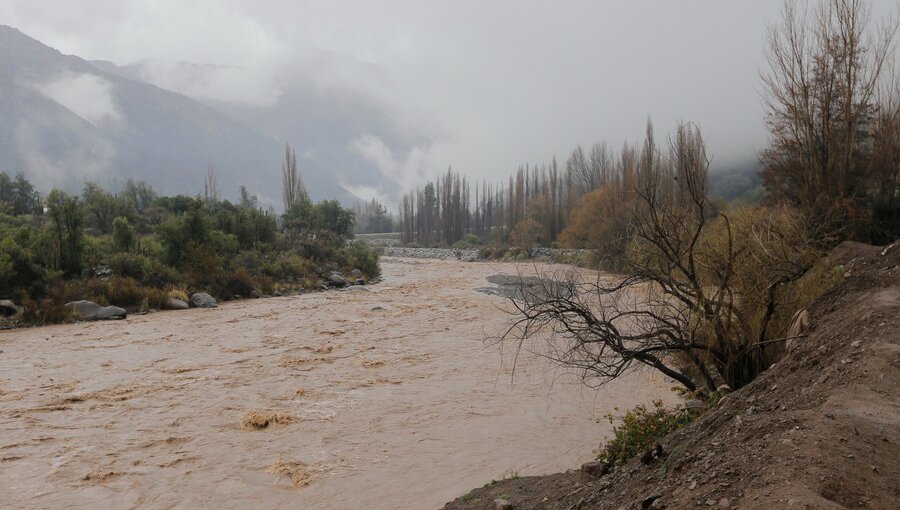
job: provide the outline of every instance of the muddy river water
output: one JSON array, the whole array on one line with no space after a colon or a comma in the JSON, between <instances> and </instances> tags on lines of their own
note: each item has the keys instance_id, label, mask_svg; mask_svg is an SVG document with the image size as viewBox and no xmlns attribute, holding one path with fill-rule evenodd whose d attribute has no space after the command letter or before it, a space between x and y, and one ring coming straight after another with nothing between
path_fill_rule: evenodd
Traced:
<instances>
[{"instance_id":1,"label":"muddy river water","mask_svg":"<svg viewBox=\"0 0 900 510\"><path fill-rule=\"evenodd\" d=\"M565 470L587 460L609 429L605 414L670 394L663 379L648 373L633 374L598 391L584 389L577 381L537 358L523 356L512 381L510 357L484 342L485 336L498 333L507 319L503 298L474 291L492 274L517 271L513 265L396 259L383 259L384 282L355 290L226 303L217 308L134 316L123 321L87 323L0 332L0 508L277 508L432 509L492 479ZM243 422L254 410L277 420L260 430Z\"/></svg>"}]
</instances>

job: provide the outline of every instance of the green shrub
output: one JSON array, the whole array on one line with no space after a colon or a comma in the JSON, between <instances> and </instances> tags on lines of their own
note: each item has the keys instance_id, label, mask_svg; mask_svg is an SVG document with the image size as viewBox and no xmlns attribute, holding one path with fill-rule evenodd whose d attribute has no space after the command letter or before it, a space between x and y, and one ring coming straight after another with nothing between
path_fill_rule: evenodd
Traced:
<instances>
[{"instance_id":1,"label":"green shrub","mask_svg":"<svg viewBox=\"0 0 900 510\"><path fill-rule=\"evenodd\" d=\"M268 276L277 280L297 280L314 273L315 271L312 263L296 254L288 252L284 252L278 254L272 262L263 265L263 273Z\"/></svg>"},{"instance_id":2,"label":"green shrub","mask_svg":"<svg viewBox=\"0 0 900 510\"><path fill-rule=\"evenodd\" d=\"M16 291L21 290L27 291L33 295L42 292L44 280L44 272L34 259L30 251L21 247L11 238L3 238L0 242L0 297L11 297Z\"/></svg>"},{"instance_id":3,"label":"green shrub","mask_svg":"<svg viewBox=\"0 0 900 510\"><path fill-rule=\"evenodd\" d=\"M695 418L696 414L683 409L666 408L661 400L656 400L650 409L642 404L627 412L619 425L613 427L613 437L597 451L597 459L611 465L621 465L633 457L641 455L667 434L689 423ZM614 423L613 415L608 415L609 423Z\"/></svg>"},{"instance_id":4,"label":"green shrub","mask_svg":"<svg viewBox=\"0 0 900 510\"><path fill-rule=\"evenodd\" d=\"M461 248L465 249L469 248L480 247L484 245L484 240L478 236L472 233L468 233L461 239L452 245L455 248Z\"/></svg>"},{"instance_id":5,"label":"green shrub","mask_svg":"<svg viewBox=\"0 0 900 510\"><path fill-rule=\"evenodd\" d=\"M113 271L118 276L134 278L139 281L144 281L145 269L150 266L150 261L146 256L126 253L118 253L113 255L107 260L107 264Z\"/></svg>"},{"instance_id":6,"label":"green shrub","mask_svg":"<svg viewBox=\"0 0 900 510\"><path fill-rule=\"evenodd\" d=\"M358 242L349 245L343 248L340 253L341 265L348 270L358 269L364 273L368 278L374 278L380 276L380 268L378 262L378 254L374 249L364 243Z\"/></svg>"}]
</instances>

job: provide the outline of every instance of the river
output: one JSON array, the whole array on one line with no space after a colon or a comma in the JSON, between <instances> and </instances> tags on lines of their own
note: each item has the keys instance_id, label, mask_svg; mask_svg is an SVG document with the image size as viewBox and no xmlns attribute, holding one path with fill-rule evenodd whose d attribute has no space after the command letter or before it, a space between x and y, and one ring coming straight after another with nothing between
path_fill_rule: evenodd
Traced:
<instances>
[{"instance_id":1,"label":"river","mask_svg":"<svg viewBox=\"0 0 900 510\"><path fill-rule=\"evenodd\" d=\"M383 258L384 282L365 288L225 303L218 308L156 313L114 322L95 322L0 332L0 506L7 508L300 508L433 509L477 486L507 476L549 473L574 467L587 460L610 429L605 414L656 398L672 398L666 382L653 373L637 373L593 391L539 358L523 356L512 379L510 356L484 343L485 336L498 333L508 319L502 298L477 292L491 274L517 272L514 265ZM254 411L277 413L279 420L260 430L242 423Z\"/></svg>"}]
</instances>

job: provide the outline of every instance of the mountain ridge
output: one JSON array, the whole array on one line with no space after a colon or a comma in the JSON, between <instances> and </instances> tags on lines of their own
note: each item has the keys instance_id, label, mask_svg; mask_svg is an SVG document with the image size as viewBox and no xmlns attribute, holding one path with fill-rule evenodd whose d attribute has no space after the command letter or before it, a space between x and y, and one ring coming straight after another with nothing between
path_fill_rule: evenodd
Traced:
<instances>
[{"instance_id":1,"label":"mountain ridge","mask_svg":"<svg viewBox=\"0 0 900 510\"><path fill-rule=\"evenodd\" d=\"M259 195L264 204L280 206L280 170L284 144L241 123L219 110L182 94L143 81L127 78L74 55L65 55L12 27L0 26L0 114L8 120L0 128L0 169L10 172L22 171L43 190L59 186L75 191L87 179L114 188L130 178L145 180L163 193L200 193L207 165L216 167L223 197L236 196L240 184ZM301 172L313 199L337 198L344 202L352 201L350 194L327 172L304 169L301 161ZM93 120L83 112L98 116Z\"/></svg>"}]
</instances>

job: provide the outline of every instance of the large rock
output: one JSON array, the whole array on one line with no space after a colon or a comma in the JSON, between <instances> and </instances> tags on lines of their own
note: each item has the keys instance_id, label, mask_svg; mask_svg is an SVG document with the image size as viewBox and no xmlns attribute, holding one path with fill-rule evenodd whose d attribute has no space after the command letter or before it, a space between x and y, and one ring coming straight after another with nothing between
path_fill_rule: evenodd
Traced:
<instances>
[{"instance_id":1,"label":"large rock","mask_svg":"<svg viewBox=\"0 0 900 510\"><path fill-rule=\"evenodd\" d=\"M191 298L193 305L198 308L212 308L217 307L217 303L215 299L210 295L202 292L192 294Z\"/></svg>"},{"instance_id":2,"label":"large rock","mask_svg":"<svg viewBox=\"0 0 900 510\"><path fill-rule=\"evenodd\" d=\"M21 312L22 308L16 305L13 301L9 300L0 300L0 315L5 316L10 316L15 315Z\"/></svg>"},{"instance_id":3,"label":"large rock","mask_svg":"<svg viewBox=\"0 0 900 510\"><path fill-rule=\"evenodd\" d=\"M358 269L353 269L351 273L351 276L356 279L362 279L364 275L362 271Z\"/></svg>"},{"instance_id":4,"label":"large rock","mask_svg":"<svg viewBox=\"0 0 900 510\"><path fill-rule=\"evenodd\" d=\"M610 466L604 462L600 461L592 461L582 464L581 469L582 473L591 478L599 479L609 473Z\"/></svg>"},{"instance_id":5,"label":"large rock","mask_svg":"<svg viewBox=\"0 0 900 510\"><path fill-rule=\"evenodd\" d=\"M66 310L71 311L77 320L112 320L123 319L127 317L127 310L113 306L102 306L94 302L85 300L81 300L67 303L64 306Z\"/></svg>"},{"instance_id":6,"label":"large rock","mask_svg":"<svg viewBox=\"0 0 900 510\"><path fill-rule=\"evenodd\" d=\"M333 286L337 287L342 288L347 286L347 282L341 275L334 271L329 277L329 281Z\"/></svg>"},{"instance_id":7,"label":"large rock","mask_svg":"<svg viewBox=\"0 0 900 510\"><path fill-rule=\"evenodd\" d=\"M182 300L169 297L166 303L166 309L173 310L185 310L190 308L189 304Z\"/></svg>"}]
</instances>

